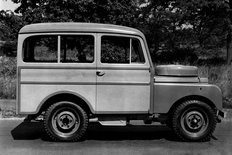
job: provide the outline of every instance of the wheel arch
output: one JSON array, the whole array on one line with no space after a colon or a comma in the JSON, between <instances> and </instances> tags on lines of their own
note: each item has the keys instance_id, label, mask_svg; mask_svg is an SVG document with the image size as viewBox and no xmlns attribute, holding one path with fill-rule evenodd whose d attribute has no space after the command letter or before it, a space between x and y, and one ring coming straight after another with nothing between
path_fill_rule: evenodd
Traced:
<instances>
[{"instance_id":1,"label":"wheel arch","mask_svg":"<svg viewBox=\"0 0 232 155\"><path fill-rule=\"evenodd\" d=\"M175 102L171 107L168 112L168 114L171 114L177 106L184 102L188 100L198 100L204 102L209 105L212 109L216 109L216 105L209 99L203 96L195 95L190 95L192 96L187 96L180 99Z\"/></svg>"},{"instance_id":2,"label":"wheel arch","mask_svg":"<svg viewBox=\"0 0 232 155\"><path fill-rule=\"evenodd\" d=\"M80 106L86 111L88 115L94 113L94 110L92 106L88 100L79 94L75 93L76 92L66 91L58 91L60 92L56 92L49 95L41 101L39 106L37 108L37 114L39 114L45 110L51 105L56 102L63 101L69 101L79 105Z\"/></svg>"}]
</instances>

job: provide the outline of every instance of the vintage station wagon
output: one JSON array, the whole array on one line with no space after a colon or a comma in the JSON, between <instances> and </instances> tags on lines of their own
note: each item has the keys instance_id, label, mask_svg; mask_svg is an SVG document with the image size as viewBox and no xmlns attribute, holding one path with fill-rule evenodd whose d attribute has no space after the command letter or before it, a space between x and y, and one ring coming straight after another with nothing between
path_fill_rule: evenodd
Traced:
<instances>
[{"instance_id":1,"label":"vintage station wagon","mask_svg":"<svg viewBox=\"0 0 232 155\"><path fill-rule=\"evenodd\" d=\"M35 120L39 115L44 123L44 127L50 138L56 141L76 141L81 139L85 133L90 120L95 120L104 125L117 125L123 126L130 124L131 120L143 120L145 124L152 124L152 122L160 122L169 126L183 141L204 141L209 140L221 116L223 117L222 106L222 99L221 90L215 85L208 84L208 78L199 78L197 67L177 65L166 65L153 67L145 37L139 30L132 28L121 26L105 24L83 23L39 23L25 26L20 30L18 40L17 63L18 82L17 87L17 112L20 114L28 114L27 120Z\"/></svg>"}]
</instances>

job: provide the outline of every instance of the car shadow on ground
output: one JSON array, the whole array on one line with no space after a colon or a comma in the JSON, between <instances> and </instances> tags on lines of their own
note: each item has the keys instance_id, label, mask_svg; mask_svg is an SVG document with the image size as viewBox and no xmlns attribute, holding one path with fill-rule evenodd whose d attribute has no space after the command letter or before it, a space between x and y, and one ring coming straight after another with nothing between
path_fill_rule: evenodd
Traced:
<instances>
[{"instance_id":1,"label":"car shadow on ground","mask_svg":"<svg viewBox=\"0 0 232 155\"><path fill-rule=\"evenodd\" d=\"M86 134L83 140L99 140L110 141L131 140L154 140L165 139L171 141L179 141L179 140L175 135L172 130L165 126L161 125L145 126L147 125L141 126L136 126L130 125L123 127L115 126L101 126L100 124L96 123L90 123ZM23 122L20 124L11 131L12 137L16 140L30 140L41 139L47 141L51 141L46 134L44 129L43 127L43 123L39 122Z\"/></svg>"}]
</instances>

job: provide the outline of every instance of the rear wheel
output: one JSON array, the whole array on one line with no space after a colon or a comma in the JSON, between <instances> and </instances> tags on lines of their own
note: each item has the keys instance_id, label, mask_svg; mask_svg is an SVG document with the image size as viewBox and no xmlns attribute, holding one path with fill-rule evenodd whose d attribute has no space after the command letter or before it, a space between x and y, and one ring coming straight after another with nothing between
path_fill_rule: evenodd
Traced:
<instances>
[{"instance_id":1,"label":"rear wheel","mask_svg":"<svg viewBox=\"0 0 232 155\"><path fill-rule=\"evenodd\" d=\"M81 139L86 131L88 124L88 117L85 111L79 106L74 103L66 101L61 101L63 102L58 102L54 104L49 107L45 114L44 125L44 127L47 133L52 140L57 141L76 141Z\"/></svg>"},{"instance_id":2,"label":"rear wheel","mask_svg":"<svg viewBox=\"0 0 232 155\"><path fill-rule=\"evenodd\" d=\"M215 129L216 125L216 116L215 112L210 106L203 102L196 100L190 100L183 103L176 107L173 114L172 123L172 127L175 132L182 140L187 141L207 141L211 139L212 134Z\"/></svg>"}]
</instances>

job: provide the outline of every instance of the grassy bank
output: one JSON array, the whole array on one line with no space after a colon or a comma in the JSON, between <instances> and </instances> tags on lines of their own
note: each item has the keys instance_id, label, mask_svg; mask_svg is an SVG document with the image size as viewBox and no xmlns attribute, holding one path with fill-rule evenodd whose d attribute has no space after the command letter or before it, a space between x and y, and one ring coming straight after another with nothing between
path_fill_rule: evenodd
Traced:
<instances>
[{"instance_id":1,"label":"grassy bank","mask_svg":"<svg viewBox=\"0 0 232 155\"><path fill-rule=\"evenodd\" d=\"M226 108L232 108L232 66L222 65L216 65L212 66L198 66L199 68L199 73L200 77L207 77L209 78L209 82L210 84L214 84L220 87L222 91L223 99L223 107Z\"/></svg>"},{"instance_id":2,"label":"grassy bank","mask_svg":"<svg viewBox=\"0 0 232 155\"><path fill-rule=\"evenodd\" d=\"M17 63L16 62L16 58L6 57L0 57L0 99L15 99L16 97L16 67Z\"/></svg>"},{"instance_id":3,"label":"grassy bank","mask_svg":"<svg viewBox=\"0 0 232 155\"><path fill-rule=\"evenodd\" d=\"M205 65L198 66L199 68L199 73L200 77L208 77L209 79L209 83L214 84L220 87L222 91L223 95L223 107L226 108L232 108L232 66L222 65L213 65L209 66ZM16 58L2 57L0 57L0 99L15 99L16 97Z\"/></svg>"}]
</instances>

